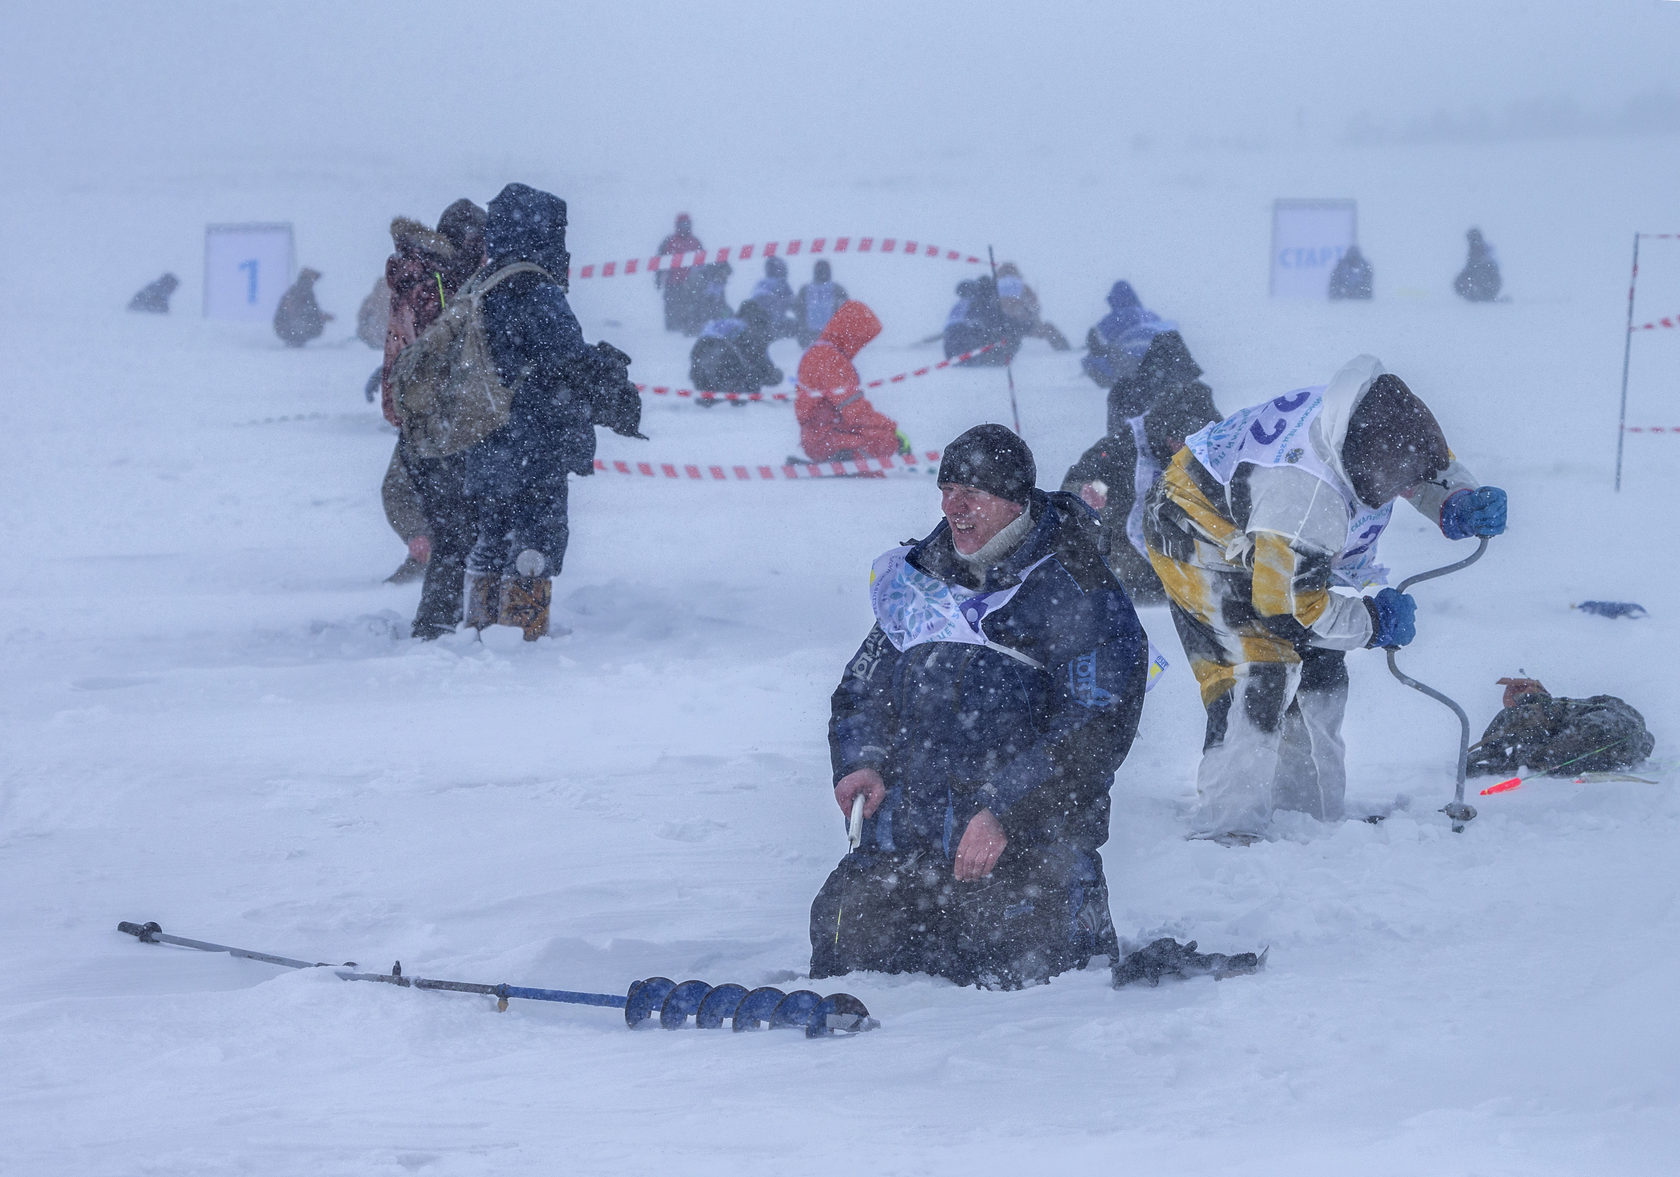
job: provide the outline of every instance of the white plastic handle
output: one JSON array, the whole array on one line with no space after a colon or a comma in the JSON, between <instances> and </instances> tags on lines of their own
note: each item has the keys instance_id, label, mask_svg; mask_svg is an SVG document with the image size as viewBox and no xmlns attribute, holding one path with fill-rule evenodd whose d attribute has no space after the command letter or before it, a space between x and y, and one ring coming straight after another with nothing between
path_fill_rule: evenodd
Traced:
<instances>
[{"instance_id":1,"label":"white plastic handle","mask_svg":"<svg viewBox=\"0 0 1680 1177\"><path fill-rule=\"evenodd\" d=\"M859 792L855 797L851 809L848 830L848 840L852 849L856 849L861 845L862 833L863 811L865 796L863 792Z\"/></svg>"}]
</instances>

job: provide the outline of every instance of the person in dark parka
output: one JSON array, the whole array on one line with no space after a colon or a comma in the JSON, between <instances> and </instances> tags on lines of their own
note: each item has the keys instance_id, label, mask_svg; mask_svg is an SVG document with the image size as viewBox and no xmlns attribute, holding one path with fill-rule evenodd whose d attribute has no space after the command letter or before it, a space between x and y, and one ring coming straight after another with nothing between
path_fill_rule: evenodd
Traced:
<instances>
[{"instance_id":1,"label":"person in dark parka","mask_svg":"<svg viewBox=\"0 0 1680 1177\"><path fill-rule=\"evenodd\" d=\"M770 360L767 348L774 338L775 326L768 311L757 300L748 299L737 315L708 322L691 349L690 378L695 388L702 391L749 394L782 383L785 374Z\"/></svg>"},{"instance_id":2,"label":"person in dark parka","mask_svg":"<svg viewBox=\"0 0 1680 1177\"><path fill-rule=\"evenodd\" d=\"M560 573L569 540L567 476L592 474L596 425L639 439L640 395L628 377L629 357L606 342L588 345L567 300L566 204L560 197L514 182L489 203L485 239L490 274L519 262L534 263L545 273L519 272L487 290L481 305L485 333L500 381L514 393L506 423L466 452L465 491L478 506L477 539L468 558L466 621L479 628L498 622L521 627L528 641L547 633L553 577Z\"/></svg>"},{"instance_id":3,"label":"person in dark parka","mask_svg":"<svg viewBox=\"0 0 1680 1177\"><path fill-rule=\"evenodd\" d=\"M962 362L964 366L1007 366L1018 351L1026 332L1022 325L1005 313L999 298L997 283L989 274L959 282L956 288L958 299L948 316L943 333L943 350L947 360L995 344L990 350Z\"/></svg>"},{"instance_id":4,"label":"person in dark parka","mask_svg":"<svg viewBox=\"0 0 1680 1177\"><path fill-rule=\"evenodd\" d=\"M703 326L704 320L696 311L700 284L697 267L675 267L656 271L654 277L655 286L662 291L665 330L692 336ZM692 219L688 213L677 213L674 231L659 242L658 251L659 256L681 255L703 250L703 244L693 231Z\"/></svg>"},{"instance_id":5,"label":"person in dark parka","mask_svg":"<svg viewBox=\"0 0 1680 1177\"><path fill-rule=\"evenodd\" d=\"M1350 245L1331 272L1328 288L1328 297L1332 300L1370 300L1373 296L1373 274L1372 267L1357 245Z\"/></svg>"},{"instance_id":6,"label":"person in dark parka","mask_svg":"<svg viewBox=\"0 0 1680 1177\"><path fill-rule=\"evenodd\" d=\"M127 310L133 312L167 314L169 310L169 299L179 285L179 279L172 273L165 273L159 278L148 284L135 294L127 305Z\"/></svg>"},{"instance_id":7,"label":"person in dark parka","mask_svg":"<svg viewBox=\"0 0 1680 1177\"><path fill-rule=\"evenodd\" d=\"M320 272L307 267L300 271L297 278L281 297L273 316L273 327L276 334L287 346L301 347L322 334L326 323L335 317L321 310L316 299L315 283L322 276Z\"/></svg>"},{"instance_id":8,"label":"person in dark parka","mask_svg":"<svg viewBox=\"0 0 1680 1177\"><path fill-rule=\"evenodd\" d=\"M411 633L426 640L452 630L461 621L463 580L468 552L476 537L476 508L464 490L466 463L465 453L423 458L411 444L395 401L391 374L399 356L440 316L444 308L483 261L485 210L463 198L448 206L434 231L406 217L395 217L390 227L394 251L386 260L385 281L389 291L384 363L381 373L381 405L386 419L400 429L394 457L382 490L388 518L410 552L391 579L399 583L416 574L424 576L424 582ZM408 497L414 499L423 521L415 528Z\"/></svg>"},{"instance_id":9,"label":"person in dark parka","mask_svg":"<svg viewBox=\"0 0 1680 1177\"><path fill-rule=\"evenodd\" d=\"M1496 301L1501 289L1502 280L1495 252L1485 240L1479 228L1471 228L1467 233L1467 263L1455 278L1453 285L1455 292L1467 301L1478 302Z\"/></svg>"},{"instance_id":10,"label":"person in dark parka","mask_svg":"<svg viewBox=\"0 0 1680 1177\"><path fill-rule=\"evenodd\" d=\"M1165 591L1149 560L1143 532L1143 500L1189 435L1222 418L1208 386L1199 379L1202 373L1176 329L1155 335L1135 373L1115 383L1108 396L1108 432L1068 470L1061 489L1078 495L1098 512L1101 523L1100 550L1136 605L1165 604Z\"/></svg>"},{"instance_id":11,"label":"person in dark parka","mask_svg":"<svg viewBox=\"0 0 1680 1177\"><path fill-rule=\"evenodd\" d=\"M1025 443L1000 425L972 428L947 447L938 474L944 519L925 539L888 551L875 562L870 590L876 621L833 694L829 731L835 800L844 815L862 799L861 843L831 872L811 908L812 978L835 976L857 969L932 973L960 983L1007 989L1040 982L1117 947L1098 850L1108 837L1109 789L1135 735L1147 682L1148 645L1131 604L1096 550L1095 518L1074 495L1037 491L1035 463Z\"/></svg>"}]
</instances>

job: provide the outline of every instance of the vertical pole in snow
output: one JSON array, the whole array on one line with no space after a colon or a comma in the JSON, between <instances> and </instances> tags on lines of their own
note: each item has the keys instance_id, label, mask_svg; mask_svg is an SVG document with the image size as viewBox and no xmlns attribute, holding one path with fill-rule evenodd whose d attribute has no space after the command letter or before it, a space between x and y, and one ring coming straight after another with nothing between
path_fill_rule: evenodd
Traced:
<instances>
[{"instance_id":1,"label":"vertical pole in snow","mask_svg":"<svg viewBox=\"0 0 1680 1177\"><path fill-rule=\"evenodd\" d=\"M1012 355L1006 363L1006 369L1014 430L1018 436L1022 435L1015 390L1012 374ZM988 243L988 258L994 283L994 293L997 289L997 270L992 246Z\"/></svg>"},{"instance_id":2,"label":"vertical pole in snow","mask_svg":"<svg viewBox=\"0 0 1680 1177\"><path fill-rule=\"evenodd\" d=\"M1619 493L1621 484L1625 433L1626 406L1634 307L1634 299L1637 277L1639 241L1641 235L1637 231L1634 236L1632 271L1630 282L1626 336L1624 348L1624 367L1622 376L1614 489Z\"/></svg>"}]
</instances>

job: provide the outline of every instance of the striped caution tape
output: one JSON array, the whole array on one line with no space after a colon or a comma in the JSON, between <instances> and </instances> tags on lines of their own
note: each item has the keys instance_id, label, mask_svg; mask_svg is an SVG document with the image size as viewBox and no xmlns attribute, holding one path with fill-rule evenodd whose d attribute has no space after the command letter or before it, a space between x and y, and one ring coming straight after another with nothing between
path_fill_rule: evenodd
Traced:
<instances>
[{"instance_id":1,"label":"striped caution tape","mask_svg":"<svg viewBox=\"0 0 1680 1177\"><path fill-rule=\"evenodd\" d=\"M1680 315L1665 317L1655 321L1631 327L1630 331L1650 330L1662 328L1675 328L1680 327Z\"/></svg>"},{"instance_id":2,"label":"striped caution tape","mask_svg":"<svg viewBox=\"0 0 1680 1177\"><path fill-rule=\"evenodd\" d=\"M570 278L581 279L684 269L711 262L742 261L760 257L832 254L888 254L954 261L974 265L983 264L983 258L910 239L866 236L837 236L772 242L629 259L621 262L593 263L568 271Z\"/></svg>"},{"instance_id":3,"label":"striped caution tape","mask_svg":"<svg viewBox=\"0 0 1680 1177\"><path fill-rule=\"evenodd\" d=\"M703 481L770 481L846 477L882 478L890 475L921 474L931 475L937 472L940 455L938 451L928 451L919 456L913 453L881 459L864 458L848 461L816 462L778 465L746 465L696 464L594 459L596 472Z\"/></svg>"},{"instance_id":4,"label":"striped caution tape","mask_svg":"<svg viewBox=\"0 0 1680 1177\"><path fill-rule=\"evenodd\" d=\"M666 386L653 386L637 383L636 387L643 393L689 398L700 401L761 402L793 402L795 394L772 392L739 393L706 391ZM991 350L1000 345L999 341L936 363L889 377L867 382L860 386L866 390L878 388L927 375L931 372L957 365Z\"/></svg>"}]
</instances>

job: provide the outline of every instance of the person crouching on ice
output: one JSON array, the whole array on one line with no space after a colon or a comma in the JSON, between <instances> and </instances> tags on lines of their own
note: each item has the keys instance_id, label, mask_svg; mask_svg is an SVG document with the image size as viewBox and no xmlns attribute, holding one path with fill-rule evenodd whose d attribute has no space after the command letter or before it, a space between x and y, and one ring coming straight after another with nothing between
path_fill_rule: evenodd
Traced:
<instances>
[{"instance_id":1,"label":"person crouching on ice","mask_svg":"<svg viewBox=\"0 0 1680 1177\"><path fill-rule=\"evenodd\" d=\"M1171 613L1199 684L1208 717L1191 835L1241 845L1266 836L1275 809L1301 811L1325 823L1342 820L1346 777L1341 726L1347 695L1346 650L1407 644L1414 636L1414 601L1390 587L1369 596L1333 594L1332 585L1359 590L1384 581L1387 572L1376 563L1376 547L1397 498L1404 498L1452 539L1499 535L1505 528L1506 492L1478 482L1452 455L1431 410L1372 356L1350 360L1326 386L1301 389L1234 414L1191 435L1147 499L1143 529L1151 561L1168 594Z\"/></svg>"},{"instance_id":2,"label":"person crouching on ice","mask_svg":"<svg viewBox=\"0 0 1680 1177\"><path fill-rule=\"evenodd\" d=\"M862 458L886 459L909 449L895 422L878 411L864 395L861 379L853 363L859 351L880 334L882 324L866 304L851 299L832 315L816 342L803 356L798 370L798 389L795 407L805 454L815 461L844 461Z\"/></svg>"},{"instance_id":3,"label":"person crouching on ice","mask_svg":"<svg viewBox=\"0 0 1680 1177\"><path fill-rule=\"evenodd\" d=\"M844 814L862 797L862 841L832 872L811 905L812 977L830 977L857 969L938 974L961 984L1008 988L1041 982L1117 947L1098 850L1108 836L1109 789L1135 735L1147 682L1148 643L1125 592L1098 555L1094 514L1075 495L1037 491L1035 461L1025 442L1000 425L981 425L962 434L945 452L938 474L944 519L924 540L889 551L874 563L870 593L876 621L833 694L830 735L835 801Z\"/></svg>"}]
</instances>

